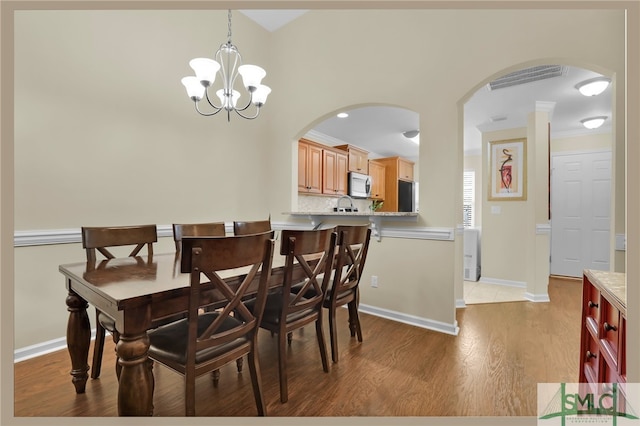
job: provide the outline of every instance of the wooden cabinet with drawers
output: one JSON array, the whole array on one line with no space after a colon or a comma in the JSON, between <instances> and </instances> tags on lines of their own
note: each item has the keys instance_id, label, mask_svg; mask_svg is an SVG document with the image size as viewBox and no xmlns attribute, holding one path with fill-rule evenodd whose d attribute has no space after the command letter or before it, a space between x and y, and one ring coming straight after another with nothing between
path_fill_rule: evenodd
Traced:
<instances>
[{"instance_id":1,"label":"wooden cabinet with drawers","mask_svg":"<svg viewBox=\"0 0 640 426\"><path fill-rule=\"evenodd\" d=\"M625 357L626 335L626 274L605 271L585 270L583 278L583 294L579 383L626 383L626 361Z\"/></svg>"}]
</instances>

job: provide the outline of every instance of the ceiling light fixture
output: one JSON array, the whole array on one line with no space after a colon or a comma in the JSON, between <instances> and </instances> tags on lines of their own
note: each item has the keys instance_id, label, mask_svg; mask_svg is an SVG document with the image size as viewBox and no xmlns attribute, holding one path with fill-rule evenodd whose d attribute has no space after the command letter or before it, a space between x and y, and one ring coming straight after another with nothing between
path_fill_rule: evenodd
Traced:
<instances>
[{"instance_id":1,"label":"ceiling light fixture","mask_svg":"<svg viewBox=\"0 0 640 426\"><path fill-rule=\"evenodd\" d=\"M412 130L406 131L402 133L404 137L408 139L417 144L421 143L420 142L419 135L419 130L415 129L417 130Z\"/></svg>"},{"instance_id":2,"label":"ceiling light fixture","mask_svg":"<svg viewBox=\"0 0 640 426\"><path fill-rule=\"evenodd\" d=\"M587 80L583 81L575 86L584 96L594 96L598 95L604 91L609 85L611 81L609 78L603 77L597 77Z\"/></svg>"},{"instance_id":3,"label":"ceiling light fixture","mask_svg":"<svg viewBox=\"0 0 640 426\"><path fill-rule=\"evenodd\" d=\"M207 58L196 58L191 60L189 64L197 76L185 77L181 80L187 91L188 95L194 102L197 112L204 116L212 116L223 110L227 111L228 122L232 111L246 119L253 119L257 117L271 90L268 86L261 84L261 80L265 77L266 71L259 66L247 64L243 65L241 56L237 48L231 43L231 10L228 10L228 37L227 42L221 45L215 55L215 60ZM243 83L249 94L249 100L245 106L238 108L237 104L241 93L233 88L238 75L242 76ZM222 80L222 88L215 92L220 100L220 106L211 101L208 90L213 84L218 73ZM198 102L205 97L213 112L202 112L198 106ZM242 114L253 104L255 108L255 114L251 116Z\"/></svg>"},{"instance_id":4,"label":"ceiling light fixture","mask_svg":"<svg viewBox=\"0 0 640 426\"><path fill-rule=\"evenodd\" d=\"M598 117L593 117L584 119L579 121L588 129L595 129L600 127L608 117L606 116L596 116Z\"/></svg>"}]
</instances>

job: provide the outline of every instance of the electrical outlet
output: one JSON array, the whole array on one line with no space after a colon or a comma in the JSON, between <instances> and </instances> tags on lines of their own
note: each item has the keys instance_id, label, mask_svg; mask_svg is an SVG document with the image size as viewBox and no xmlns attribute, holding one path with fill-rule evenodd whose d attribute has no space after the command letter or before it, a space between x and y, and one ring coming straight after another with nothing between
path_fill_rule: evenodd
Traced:
<instances>
[{"instance_id":1,"label":"electrical outlet","mask_svg":"<svg viewBox=\"0 0 640 426\"><path fill-rule=\"evenodd\" d=\"M378 277L376 276L372 276L371 279L371 287L373 288L377 288L378 286Z\"/></svg>"}]
</instances>

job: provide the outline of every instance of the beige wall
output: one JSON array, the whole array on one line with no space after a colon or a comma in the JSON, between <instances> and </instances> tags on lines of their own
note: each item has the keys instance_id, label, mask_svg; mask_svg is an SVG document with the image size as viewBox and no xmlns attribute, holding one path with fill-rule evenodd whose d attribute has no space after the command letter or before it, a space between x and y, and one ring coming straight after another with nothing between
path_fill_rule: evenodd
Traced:
<instances>
[{"instance_id":1,"label":"beige wall","mask_svg":"<svg viewBox=\"0 0 640 426\"><path fill-rule=\"evenodd\" d=\"M254 121L197 117L178 80L190 72L187 61L194 56L211 55L226 35L226 12L206 11L21 12L16 16L15 149L15 230L74 228L87 224L154 223L263 217L270 213L275 221L290 221L283 213L295 206L295 141L317 122L344 107L376 103L398 105L419 112L421 130L419 227L456 228L461 222L462 125L459 119L461 101L498 74L551 59L567 58L567 64L598 67L623 74L623 13L619 11L416 10L326 11L312 11L274 33L265 32L239 13L234 14L234 39L246 61L264 66L268 73L265 83L274 88L262 117ZM376 273L382 285L377 289L363 288L361 303L455 325L455 301L461 281L461 244L457 242L387 238L373 242L365 279ZM66 325L63 280L55 265L83 257L77 245L17 249L15 270L16 312L29 310L28 297L46 286L52 300L59 296L60 304L48 307L50 322L44 327L22 316L15 319L16 348L63 336ZM49 270L36 272L30 265L46 257ZM511 244L509 240L489 242L497 246ZM485 210L482 221L492 220ZM514 264L527 267L519 258Z\"/></svg>"}]
</instances>

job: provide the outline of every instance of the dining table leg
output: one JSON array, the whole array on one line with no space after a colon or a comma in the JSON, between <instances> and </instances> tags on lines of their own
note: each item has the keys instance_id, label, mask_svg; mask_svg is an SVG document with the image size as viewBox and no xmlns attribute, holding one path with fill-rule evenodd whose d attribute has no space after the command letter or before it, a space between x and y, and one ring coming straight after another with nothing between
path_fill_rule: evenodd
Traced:
<instances>
[{"instance_id":1,"label":"dining table leg","mask_svg":"<svg viewBox=\"0 0 640 426\"><path fill-rule=\"evenodd\" d=\"M88 358L91 336L90 322L87 313L88 303L73 291L69 290L66 300L67 308L69 312L69 317L67 327L67 345L71 360L72 369L70 374L73 376L72 381L75 387L77 393L84 393L89 372Z\"/></svg>"},{"instance_id":2,"label":"dining table leg","mask_svg":"<svg viewBox=\"0 0 640 426\"><path fill-rule=\"evenodd\" d=\"M153 416L153 402L154 380L152 369L152 362L148 357L149 339L146 331L136 334L121 334L116 347L120 366L122 367L119 380L118 395L118 416Z\"/></svg>"}]
</instances>

